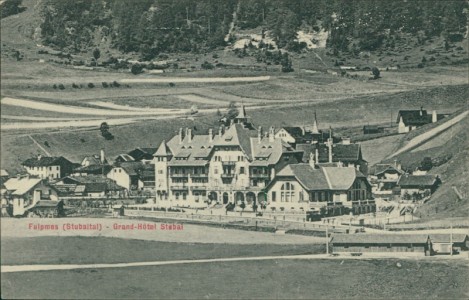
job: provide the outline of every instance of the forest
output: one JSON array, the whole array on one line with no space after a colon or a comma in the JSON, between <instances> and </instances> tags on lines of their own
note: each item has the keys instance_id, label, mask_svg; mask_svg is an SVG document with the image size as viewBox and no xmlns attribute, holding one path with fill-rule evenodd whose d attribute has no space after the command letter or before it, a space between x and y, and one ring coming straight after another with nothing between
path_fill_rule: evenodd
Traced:
<instances>
[{"instance_id":1,"label":"forest","mask_svg":"<svg viewBox=\"0 0 469 300\"><path fill-rule=\"evenodd\" d=\"M404 34L412 34L422 41L441 36L451 42L462 41L467 31L468 3L463 0L395 0L391 1L371 0L200 0L105 0L101 1L85 0L44 0L42 4L41 15L42 19L41 28L43 43L61 50L66 50L72 53L94 48L104 41L109 42L111 47L124 53L137 52L143 60L150 60L162 53L172 53L185 52L198 53L225 46L234 40L236 32L242 30L256 30L260 33L268 33L280 48L289 51L301 51L305 46L295 41L297 31L303 29L319 32L324 30L329 32L327 47L332 51L373 51L378 49L393 48L396 41Z\"/></svg>"}]
</instances>

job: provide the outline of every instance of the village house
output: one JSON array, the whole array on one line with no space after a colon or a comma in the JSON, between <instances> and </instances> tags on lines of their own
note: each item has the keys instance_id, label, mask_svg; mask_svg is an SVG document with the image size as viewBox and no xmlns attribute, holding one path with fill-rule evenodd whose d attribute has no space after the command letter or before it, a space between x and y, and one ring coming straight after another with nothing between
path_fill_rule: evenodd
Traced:
<instances>
[{"instance_id":1,"label":"village house","mask_svg":"<svg viewBox=\"0 0 469 300\"><path fill-rule=\"evenodd\" d=\"M300 144L323 143L327 141L331 138L333 138L335 142L340 140L334 137L333 137L331 129L327 131L319 130L318 125L316 113L315 112L314 117L313 125L307 130L305 126L299 127L282 127L276 130L275 137L281 139L285 142L293 146Z\"/></svg>"},{"instance_id":2,"label":"village house","mask_svg":"<svg viewBox=\"0 0 469 300\"><path fill-rule=\"evenodd\" d=\"M313 154L310 163L291 164L286 166L278 172L273 180L266 189L269 205L272 210L289 211L314 211L321 212L322 215L340 215L352 212L356 214L372 212L376 210L374 202L371 196L371 187L366 177L356 169L342 166L330 166L326 167L318 166L314 161Z\"/></svg>"},{"instance_id":3,"label":"village house","mask_svg":"<svg viewBox=\"0 0 469 300\"><path fill-rule=\"evenodd\" d=\"M261 128L255 131L243 107L241 113L233 121L232 125L228 128L220 127L217 134L211 128L207 134L194 135L192 129L180 129L178 134L167 142L163 141L154 154L156 189L156 203L161 206L206 207L209 202L230 203L252 205L266 201L263 190L275 175L277 171L287 164L300 162L302 154L281 139L275 137L275 130L272 126L265 136Z\"/></svg>"},{"instance_id":4,"label":"village house","mask_svg":"<svg viewBox=\"0 0 469 300\"><path fill-rule=\"evenodd\" d=\"M445 115L441 114L437 114L435 110L430 114L425 110L421 106L420 110L400 110L397 117L398 129L398 133L406 133L416 129L417 128L427 124L434 123L445 117Z\"/></svg>"},{"instance_id":5,"label":"village house","mask_svg":"<svg viewBox=\"0 0 469 300\"><path fill-rule=\"evenodd\" d=\"M144 169L143 163L138 161L130 162L116 163L112 168L107 174L107 178L114 180L118 185L124 188L128 191L136 190L138 188L139 174L140 170Z\"/></svg>"},{"instance_id":6,"label":"village house","mask_svg":"<svg viewBox=\"0 0 469 300\"><path fill-rule=\"evenodd\" d=\"M47 200L57 202L58 198L57 190L51 185L46 183L43 179L30 177L29 175L23 176L19 175L4 182L5 191L3 192L6 201L1 200L12 206L12 212L13 216L21 216L36 205L41 200Z\"/></svg>"},{"instance_id":7,"label":"village house","mask_svg":"<svg viewBox=\"0 0 469 300\"><path fill-rule=\"evenodd\" d=\"M92 174L99 175L97 174L105 175L111 170L112 166L110 166L105 156L104 150L101 150L100 155L92 155L84 157L81 163L81 165L73 170L73 175L79 175L84 176Z\"/></svg>"},{"instance_id":8,"label":"village house","mask_svg":"<svg viewBox=\"0 0 469 300\"><path fill-rule=\"evenodd\" d=\"M94 198L123 197L127 194L124 192L124 188L117 185L115 181L102 175L90 175L78 176L67 176L54 184L55 189L58 191L60 198L68 197L75 198Z\"/></svg>"},{"instance_id":9,"label":"village house","mask_svg":"<svg viewBox=\"0 0 469 300\"><path fill-rule=\"evenodd\" d=\"M417 234L334 234L330 242L333 249L333 253L340 254L382 253L399 252L413 253L424 256L428 256L432 255L432 241L428 235Z\"/></svg>"},{"instance_id":10,"label":"village house","mask_svg":"<svg viewBox=\"0 0 469 300\"><path fill-rule=\"evenodd\" d=\"M400 177L397 183L401 190L400 191L401 198L404 200L419 200L422 198L427 197L434 193L437 189L441 183L441 181L438 175L413 175L405 174Z\"/></svg>"},{"instance_id":11,"label":"village house","mask_svg":"<svg viewBox=\"0 0 469 300\"><path fill-rule=\"evenodd\" d=\"M430 236L431 242L432 240L434 254L451 254L451 250L454 253L459 253L462 251L469 251L469 238L467 234L431 234Z\"/></svg>"},{"instance_id":12,"label":"village house","mask_svg":"<svg viewBox=\"0 0 469 300\"><path fill-rule=\"evenodd\" d=\"M377 125L367 125L363 126L363 134L367 135L368 134L377 134L382 133L384 132L384 128Z\"/></svg>"},{"instance_id":13,"label":"village house","mask_svg":"<svg viewBox=\"0 0 469 300\"><path fill-rule=\"evenodd\" d=\"M134 161L137 162L141 162L145 164L151 163L153 160L153 154L156 152L157 148L147 147L139 147L133 150L132 150L126 154L122 154L117 157L115 161L116 161L116 163L126 162L130 162Z\"/></svg>"},{"instance_id":14,"label":"village house","mask_svg":"<svg viewBox=\"0 0 469 300\"><path fill-rule=\"evenodd\" d=\"M393 164L378 164L370 168L369 172L369 176L372 186L373 196L388 199L393 198L397 185L399 178L405 173L402 169L400 163L399 165L397 161Z\"/></svg>"},{"instance_id":15,"label":"village house","mask_svg":"<svg viewBox=\"0 0 469 300\"><path fill-rule=\"evenodd\" d=\"M366 175L368 174L368 163L363 158L360 144L350 143L350 139L343 139L340 144L336 144L333 139L329 138L326 143L304 144L300 144L296 145L296 150L303 152L302 162L308 163L311 157L315 157L315 163L324 166L336 166L340 163L342 166L349 167L354 167L362 173Z\"/></svg>"},{"instance_id":16,"label":"village house","mask_svg":"<svg viewBox=\"0 0 469 300\"><path fill-rule=\"evenodd\" d=\"M40 155L35 158L31 158L24 161L22 164L28 173L33 176L37 176L42 179L56 180L60 178L64 177L72 173L73 169L75 168L75 164L70 161L62 156L58 157L45 157Z\"/></svg>"}]
</instances>

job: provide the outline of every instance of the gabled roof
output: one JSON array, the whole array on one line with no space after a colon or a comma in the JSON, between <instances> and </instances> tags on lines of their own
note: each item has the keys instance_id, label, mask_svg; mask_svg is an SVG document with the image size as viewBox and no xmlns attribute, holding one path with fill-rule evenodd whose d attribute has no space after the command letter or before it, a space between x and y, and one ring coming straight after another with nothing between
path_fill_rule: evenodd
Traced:
<instances>
[{"instance_id":1,"label":"gabled roof","mask_svg":"<svg viewBox=\"0 0 469 300\"><path fill-rule=\"evenodd\" d=\"M89 165L102 165L100 156L98 155L90 155L83 158L82 163L86 160L86 162L87 160ZM109 163L108 162L106 158L104 158L104 163L105 165Z\"/></svg>"},{"instance_id":2,"label":"gabled roof","mask_svg":"<svg viewBox=\"0 0 469 300\"><path fill-rule=\"evenodd\" d=\"M332 144L332 162L341 162L354 163L363 160L361 152L361 148L360 144ZM303 152L303 162L309 162L311 152L315 155L316 149L318 149L319 163L324 163L329 162L329 149L327 145L320 143L314 144L297 144L296 149Z\"/></svg>"},{"instance_id":3,"label":"gabled roof","mask_svg":"<svg viewBox=\"0 0 469 300\"><path fill-rule=\"evenodd\" d=\"M276 176L281 177L285 176L288 177L295 177L298 181L305 189L310 190L329 190L329 184L327 179L322 169L314 169L308 164L290 164L278 172Z\"/></svg>"},{"instance_id":4,"label":"gabled roof","mask_svg":"<svg viewBox=\"0 0 469 300\"><path fill-rule=\"evenodd\" d=\"M70 164L68 165L74 164L62 156L58 157L45 157L39 156L41 157L26 159L22 164L23 166L32 167L60 166L64 166L68 164Z\"/></svg>"},{"instance_id":5,"label":"gabled roof","mask_svg":"<svg viewBox=\"0 0 469 300\"><path fill-rule=\"evenodd\" d=\"M6 170L2 169L0 171L0 177L5 177L9 176L9 174Z\"/></svg>"},{"instance_id":6,"label":"gabled roof","mask_svg":"<svg viewBox=\"0 0 469 300\"><path fill-rule=\"evenodd\" d=\"M129 155L134 158L135 161L140 161L144 159L147 160L151 160L153 157L153 152L154 154L157 149L158 148L151 148L139 147L127 153Z\"/></svg>"},{"instance_id":7,"label":"gabled roof","mask_svg":"<svg viewBox=\"0 0 469 300\"><path fill-rule=\"evenodd\" d=\"M122 162L116 165L115 167L119 168L119 167L123 169L129 176L134 176L138 175L139 170L143 169L144 167L143 163L138 161L139 162Z\"/></svg>"},{"instance_id":8,"label":"gabled roof","mask_svg":"<svg viewBox=\"0 0 469 300\"><path fill-rule=\"evenodd\" d=\"M116 159L116 161L128 162L135 161L135 159L131 156L127 154L120 154Z\"/></svg>"},{"instance_id":9,"label":"gabled roof","mask_svg":"<svg viewBox=\"0 0 469 300\"><path fill-rule=\"evenodd\" d=\"M280 159L283 153L288 151L290 149L284 148L284 144L281 139L277 138L272 141L267 137L261 138L260 143L258 137L250 137L250 143L251 147L250 148L252 152L251 156L252 156L254 160L250 166L264 166L273 165L277 163Z\"/></svg>"},{"instance_id":10,"label":"gabled roof","mask_svg":"<svg viewBox=\"0 0 469 300\"><path fill-rule=\"evenodd\" d=\"M395 172L399 174L404 174L404 171L400 169L398 169L395 165L391 164L378 164L370 168L369 173L374 175L377 176L381 174L383 174L387 172Z\"/></svg>"},{"instance_id":11,"label":"gabled roof","mask_svg":"<svg viewBox=\"0 0 469 300\"><path fill-rule=\"evenodd\" d=\"M430 234L430 238L432 242L439 243L450 243L452 239L453 243L462 243L469 239L467 234L452 234L452 238L449 233L447 234Z\"/></svg>"},{"instance_id":12,"label":"gabled roof","mask_svg":"<svg viewBox=\"0 0 469 300\"><path fill-rule=\"evenodd\" d=\"M398 114L397 121L398 124L400 122L400 118L402 118L403 123L407 126L411 125L412 126L419 126L433 122L432 121L432 115L428 114L426 110L400 110Z\"/></svg>"},{"instance_id":13,"label":"gabled roof","mask_svg":"<svg viewBox=\"0 0 469 300\"><path fill-rule=\"evenodd\" d=\"M424 234L334 234L331 240L332 244L424 244L428 242L429 236Z\"/></svg>"},{"instance_id":14,"label":"gabled roof","mask_svg":"<svg viewBox=\"0 0 469 300\"><path fill-rule=\"evenodd\" d=\"M43 181L39 178L24 177L20 178L11 178L4 183L5 188L9 191L14 195L22 196L23 195L29 192L40 183Z\"/></svg>"},{"instance_id":15,"label":"gabled roof","mask_svg":"<svg viewBox=\"0 0 469 300\"><path fill-rule=\"evenodd\" d=\"M98 174L107 174L112 168L112 166L106 164L104 165L94 165L82 166L74 169L74 172L79 173Z\"/></svg>"},{"instance_id":16,"label":"gabled roof","mask_svg":"<svg viewBox=\"0 0 469 300\"><path fill-rule=\"evenodd\" d=\"M413 187L417 186L426 187L430 187L438 183L439 179L440 178L436 175L411 175L405 174L407 175L402 175L399 179L397 183L401 188L404 187Z\"/></svg>"},{"instance_id":17,"label":"gabled roof","mask_svg":"<svg viewBox=\"0 0 469 300\"><path fill-rule=\"evenodd\" d=\"M298 181L305 189L310 190L348 190L353 184L357 178L362 178L366 179L366 176L365 176L354 168L350 167L328 167L312 168L310 164L300 163L302 164L291 164L286 166L277 173L276 177L295 177Z\"/></svg>"},{"instance_id":18,"label":"gabled roof","mask_svg":"<svg viewBox=\"0 0 469 300\"><path fill-rule=\"evenodd\" d=\"M88 193L94 193L107 192L107 183L103 182L96 182L94 183L86 183L85 186L85 192Z\"/></svg>"},{"instance_id":19,"label":"gabled roof","mask_svg":"<svg viewBox=\"0 0 469 300\"><path fill-rule=\"evenodd\" d=\"M352 167L325 167L321 168L324 172L330 188L332 190L348 190L353 184L358 177L365 178L367 177Z\"/></svg>"}]
</instances>

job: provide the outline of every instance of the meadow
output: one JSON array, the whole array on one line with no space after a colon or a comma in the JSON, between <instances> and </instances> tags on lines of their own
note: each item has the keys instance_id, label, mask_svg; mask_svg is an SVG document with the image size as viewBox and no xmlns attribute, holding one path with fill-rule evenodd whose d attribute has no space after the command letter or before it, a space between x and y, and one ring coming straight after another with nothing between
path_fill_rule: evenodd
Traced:
<instances>
[{"instance_id":1,"label":"meadow","mask_svg":"<svg viewBox=\"0 0 469 300\"><path fill-rule=\"evenodd\" d=\"M279 260L211 263L107 269L98 269L13 273L2 274L2 298L36 298L59 299L65 296L69 299L125 299L134 298L185 299L312 299L401 299L427 299L431 298L462 299L469 297L468 291L467 260L404 260L400 259L366 260L336 260Z\"/></svg>"}]
</instances>

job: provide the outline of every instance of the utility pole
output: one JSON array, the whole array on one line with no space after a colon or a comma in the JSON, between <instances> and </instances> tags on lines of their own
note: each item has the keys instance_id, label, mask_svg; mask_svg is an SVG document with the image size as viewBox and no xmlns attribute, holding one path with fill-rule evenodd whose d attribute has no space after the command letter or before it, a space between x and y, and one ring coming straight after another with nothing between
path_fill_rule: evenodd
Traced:
<instances>
[{"instance_id":1,"label":"utility pole","mask_svg":"<svg viewBox=\"0 0 469 300\"><path fill-rule=\"evenodd\" d=\"M328 256L329 252L329 242L328 231L328 227L326 224L326 253Z\"/></svg>"},{"instance_id":2,"label":"utility pole","mask_svg":"<svg viewBox=\"0 0 469 300\"><path fill-rule=\"evenodd\" d=\"M450 255L453 256L453 228L452 223L451 221L450 230Z\"/></svg>"}]
</instances>

